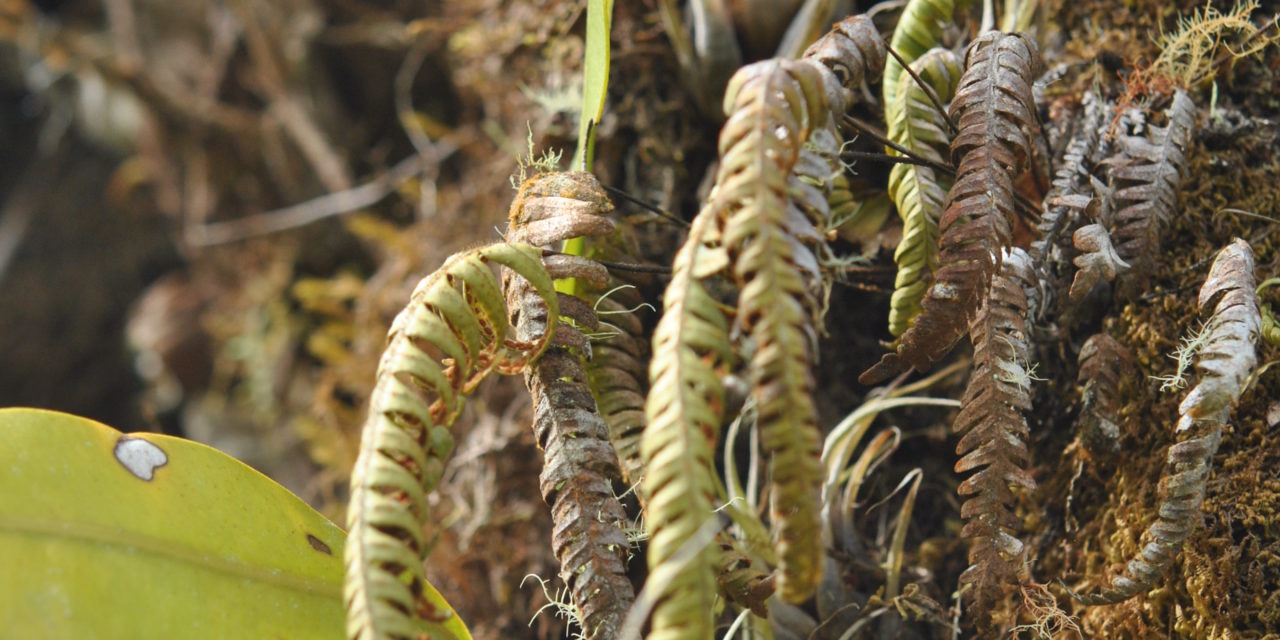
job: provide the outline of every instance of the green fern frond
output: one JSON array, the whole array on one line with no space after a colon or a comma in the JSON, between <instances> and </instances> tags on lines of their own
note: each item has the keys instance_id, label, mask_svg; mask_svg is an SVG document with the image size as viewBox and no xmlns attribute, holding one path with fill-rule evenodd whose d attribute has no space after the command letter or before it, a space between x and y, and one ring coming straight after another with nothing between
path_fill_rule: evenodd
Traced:
<instances>
[{"instance_id":1,"label":"green fern frond","mask_svg":"<svg viewBox=\"0 0 1280 640\"><path fill-rule=\"evenodd\" d=\"M932 167L906 163L895 165L890 172L889 192L903 221L903 234L894 256L898 268L888 326L892 335L899 337L920 310L920 301L938 265L939 222L945 198L952 181ZM887 124L890 139L922 157L942 163L946 162L951 140L945 116L938 112L927 93L902 70L893 112L898 117ZM962 72L959 57L947 49L934 48L910 65L924 83L933 89L944 105L952 99Z\"/></svg>"},{"instance_id":2,"label":"green fern frond","mask_svg":"<svg viewBox=\"0 0 1280 640\"><path fill-rule=\"evenodd\" d=\"M645 405L646 424L640 447L645 464L642 485L648 500L645 529L649 536L648 561L652 576L670 570L682 547L713 514L715 490L713 448L721 425L724 391L720 377L733 356L728 337L728 322L719 305L702 284L700 276L720 269L724 262L718 258L716 216L705 208L694 221L688 239L674 260L672 279L664 294L664 312L654 334L650 376L651 386ZM652 617L650 640L701 639L712 637L712 616L716 585L713 574L716 548L705 548L676 573L658 603Z\"/></svg>"},{"instance_id":3,"label":"green fern frond","mask_svg":"<svg viewBox=\"0 0 1280 640\"><path fill-rule=\"evenodd\" d=\"M490 265L501 264L527 280L553 319L559 312L551 278L541 264L541 250L525 244L498 244L456 254L417 286L407 307L395 319L380 364L351 484L344 596L348 614L347 638L366 640L454 636L433 617L423 565L428 549L422 534L427 515L426 495L437 486L454 443L449 428L463 407L464 394L491 371L518 372L549 345L549 331L523 342L511 338L502 288Z\"/></svg>"},{"instance_id":4,"label":"green fern frond","mask_svg":"<svg viewBox=\"0 0 1280 640\"><path fill-rule=\"evenodd\" d=\"M953 23L956 10L967 5L966 0L908 0L892 36L890 45L903 59L907 64L911 64L930 50L941 45L944 28ZM901 64L893 57L886 62L882 91L886 122L892 123L900 118L898 97L900 83L914 81L908 76L904 76Z\"/></svg>"}]
</instances>

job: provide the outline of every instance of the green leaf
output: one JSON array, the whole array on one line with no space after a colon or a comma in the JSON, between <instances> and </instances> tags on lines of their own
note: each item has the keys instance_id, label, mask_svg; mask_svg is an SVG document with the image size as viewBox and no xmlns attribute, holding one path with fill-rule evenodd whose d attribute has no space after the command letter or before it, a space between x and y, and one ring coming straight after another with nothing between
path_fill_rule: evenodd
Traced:
<instances>
[{"instance_id":1,"label":"green leaf","mask_svg":"<svg viewBox=\"0 0 1280 640\"><path fill-rule=\"evenodd\" d=\"M614 2L610 0L589 0L587 8L587 28L583 77L583 98L577 147L570 166L574 170L590 171L594 157L594 137L595 127L602 115L608 87L611 50L610 34ZM565 241L561 251L569 255L581 256L587 251L584 238L573 238ZM569 295L577 296L582 294L582 288L574 278L556 282L556 290Z\"/></svg>"},{"instance_id":2,"label":"green leaf","mask_svg":"<svg viewBox=\"0 0 1280 640\"><path fill-rule=\"evenodd\" d=\"M295 496L255 470L205 445L157 434L125 435L102 424L66 414L32 409L2 409L0 417L0 559L0 614L6 638L343 638L344 620L342 596L344 532ZM458 637L470 638L460 621Z\"/></svg>"},{"instance_id":3,"label":"green leaf","mask_svg":"<svg viewBox=\"0 0 1280 640\"><path fill-rule=\"evenodd\" d=\"M571 164L574 170L589 171L593 161L594 127L602 115L608 87L610 60L610 35L614 1L610 0L589 0L586 13L587 27L583 79L583 96L577 149Z\"/></svg>"}]
</instances>

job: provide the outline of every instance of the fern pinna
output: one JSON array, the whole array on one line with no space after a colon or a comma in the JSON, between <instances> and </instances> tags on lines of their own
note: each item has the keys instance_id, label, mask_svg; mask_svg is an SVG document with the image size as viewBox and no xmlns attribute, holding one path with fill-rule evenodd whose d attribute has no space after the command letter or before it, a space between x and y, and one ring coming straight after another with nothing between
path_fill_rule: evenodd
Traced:
<instances>
[{"instance_id":1,"label":"fern pinna","mask_svg":"<svg viewBox=\"0 0 1280 640\"><path fill-rule=\"evenodd\" d=\"M1029 461L1027 442L1029 431L1024 413L1031 409L1031 379L1028 370L1027 297L1023 290L1034 287L1034 274L1029 255L1016 247L1005 255L1000 273L993 279L983 306L969 326L974 349L973 367L953 429L962 436L956 451L961 456L954 469L958 473L973 472L958 488L960 496L968 496L960 511L966 522L961 535L970 540L969 567L960 577L961 583L973 586L970 596L980 610L988 610L1023 578L1024 545L1017 536L1022 524L1012 511L1015 498L1011 486L1033 491L1036 485L1027 470Z\"/></svg>"},{"instance_id":2,"label":"fern pinna","mask_svg":"<svg viewBox=\"0 0 1280 640\"><path fill-rule=\"evenodd\" d=\"M549 333L553 336L547 350L525 370L525 381L533 400L533 429L545 457L539 485L554 522L552 547L561 564L560 574L570 593L588 638L616 638L621 624L635 597L626 572L628 542L623 529L628 521L612 485L621 475L608 428L599 413L582 361L591 359L591 346L582 329L596 330L599 324L591 307L576 297L560 294L561 317L573 323L560 322L544 303L539 292L516 272L508 272L504 282L507 302L517 337L526 339ZM575 171L539 174L523 184L512 207L508 239L546 245L582 236L603 235L613 230L613 222L603 215L613 208L598 181L592 175ZM600 277L599 266L584 258L561 256L559 261L549 265L552 277Z\"/></svg>"},{"instance_id":3,"label":"fern pinna","mask_svg":"<svg viewBox=\"0 0 1280 640\"><path fill-rule=\"evenodd\" d=\"M975 40L966 52L964 73L951 106L951 115L960 129L952 144L952 157L957 163L956 182L948 193L941 228L939 268L922 301L922 310L896 343L896 348L860 378L865 384L881 381L910 366L920 372L927 371L960 340L994 273L999 269L1001 249L1010 245L1015 203L1013 179L1026 165L1031 151L1025 130L1037 126L1036 112L1031 96L1031 83L1041 66L1035 43L1024 36L991 32Z\"/></svg>"},{"instance_id":4,"label":"fern pinna","mask_svg":"<svg viewBox=\"0 0 1280 640\"><path fill-rule=\"evenodd\" d=\"M360 454L352 473L345 554L346 574L344 597L347 610L347 637L353 640L375 640L453 637L424 595L429 589L423 565L428 549L422 529L428 518L426 497L439 482L454 444L449 428L462 410L464 397L488 372L516 373L545 350L552 335L545 331L520 340L511 335L501 285L490 265L504 265L525 282L551 318L557 317L558 304L550 276L542 265L540 248L519 244L497 244L457 254L417 286L407 307L394 320L380 364L363 432Z\"/></svg>"},{"instance_id":5,"label":"fern pinna","mask_svg":"<svg viewBox=\"0 0 1280 640\"><path fill-rule=\"evenodd\" d=\"M1146 535L1148 539L1139 556L1128 562L1122 574L1113 576L1099 593L1075 596L1086 604L1108 604L1121 601L1152 588L1162 573L1171 566L1179 549L1202 518L1200 511L1213 457L1221 441L1223 428L1249 377L1257 365L1256 348L1261 330L1261 319L1255 285L1253 252L1247 242L1237 239L1218 253L1199 295L1199 306L1203 312L1212 306L1212 314L1204 328L1206 338L1194 364L1201 380L1184 398L1179 407L1180 417L1175 430L1178 441L1169 448L1164 476L1160 483L1160 503L1157 520L1148 527Z\"/></svg>"}]
</instances>

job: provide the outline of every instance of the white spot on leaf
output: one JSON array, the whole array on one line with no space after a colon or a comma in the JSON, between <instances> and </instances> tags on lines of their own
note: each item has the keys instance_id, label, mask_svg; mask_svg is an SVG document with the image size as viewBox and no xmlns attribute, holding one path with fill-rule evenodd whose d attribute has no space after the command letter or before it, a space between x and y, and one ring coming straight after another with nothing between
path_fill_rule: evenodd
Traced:
<instances>
[{"instance_id":1,"label":"white spot on leaf","mask_svg":"<svg viewBox=\"0 0 1280 640\"><path fill-rule=\"evenodd\" d=\"M145 440L127 437L123 437L117 443L114 449L114 456L130 473L145 481L151 481L154 476L155 470L168 462L166 453L158 446Z\"/></svg>"}]
</instances>

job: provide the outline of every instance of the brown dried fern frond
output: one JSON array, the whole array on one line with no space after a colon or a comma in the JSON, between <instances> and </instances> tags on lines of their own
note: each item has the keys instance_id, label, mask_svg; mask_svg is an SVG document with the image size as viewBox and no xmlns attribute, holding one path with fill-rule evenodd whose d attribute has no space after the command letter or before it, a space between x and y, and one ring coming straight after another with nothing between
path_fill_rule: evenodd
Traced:
<instances>
[{"instance_id":1,"label":"brown dried fern frond","mask_svg":"<svg viewBox=\"0 0 1280 640\"><path fill-rule=\"evenodd\" d=\"M559 309L551 278L542 265L539 248L522 244L498 244L456 254L417 286L408 305L394 320L379 367L362 436L361 451L352 473L345 561L344 598L347 610L347 637L356 640L399 640L424 636L451 638L431 603L423 565L428 549L422 528L427 519L427 496L439 482L454 444L449 428L462 410L465 395L490 372L517 373L546 348L552 335L545 331L528 335L523 341L511 337L501 286L490 265L503 264L529 287L529 295L540 301L545 317L556 318Z\"/></svg>"},{"instance_id":2,"label":"brown dried fern frond","mask_svg":"<svg viewBox=\"0 0 1280 640\"><path fill-rule=\"evenodd\" d=\"M1135 375L1132 358L1126 348L1106 333L1098 333L1086 340L1078 355L1079 368L1077 381L1083 388L1083 405L1079 419L1079 438L1085 449L1096 455L1109 455L1119 452L1120 431L1117 421L1118 412L1122 403L1121 389L1124 382Z\"/></svg>"},{"instance_id":3,"label":"brown dried fern frond","mask_svg":"<svg viewBox=\"0 0 1280 640\"><path fill-rule=\"evenodd\" d=\"M973 585L971 596L978 612L987 612L1008 593L1010 586L1023 578L1024 544L1016 537L1023 525L1011 510L1016 500L1012 487L1031 491L1036 486L1028 471L1029 455L1026 442L1029 431L1024 413L1031 408L1031 379L1028 371L1027 300L1024 290L1034 285L1034 274L1028 254L1016 247L1005 256L1001 272L993 279L986 301L969 327L974 349L973 369L953 429L962 436L956 451L961 457L954 467L957 473L973 472L958 488L959 495L968 497L962 506L963 537L970 540L969 567L961 576L961 583Z\"/></svg>"},{"instance_id":4,"label":"brown dried fern frond","mask_svg":"<svg viewBox=\"0 0 1280 640\"><path fill-rule=\"evenodd\" d=\"M635 595L626 571L628 543L624 530L628 520L612 486L620 474L608 427L598 412L583 362L592 358L591 344L582 331L599 328L592 307L578 298L559 293L561 314L573 323L559 323L525 281L511 276L504 284L511 320L519 336L554 333L549 348L526 370L525 381L533 399L534 433L545 457L539 487L551 510L554 525L552 547L561 565L560 576L568 588L588 638L615 638ZM572 238L611 232L614 223L602 215L613 209L596 178L584 172L541 173L523 184L512 208L508 238L545 244L556 243ZM547 265L553 278L577 277L596 281L598 287L608 281L598 265L583 258L562 256Z\"/></svg>"},{"instance_id":5,"label":"brown dried fern frond","mask_svg":"<svg viewBox=\"0 0 1280 640\"><path fill-rule=\"evenodd\" d=\"M1133 267L1128 275L1121 279L1121 295L1128 296L1143 290L1148 277L1154 272L1161 247L1161 237L1170 225L1178 199L1178 191L1196 117L1195 105L1184 91L1179 90L1174 93L1173 102L1166 112L1168 123L1165 127L1148 126L1146 135L1123 135L1117 141L1121 153L1110 173L1118 208L1110 231L1119 257Z\"/></svg>"},{"instance_id":6,"label":"brown dried fern frond","mask_svg":"<svg viewBox=\"0 0 1280 640\"><path fill-rule=\"evenodd\" d=\"M1109 604L1119 602L1152 588L1160 577L1172 564L1181 546L1202 518L1200 507L1204 497L1212 460L1221 440L1223 427L1249 376L1257 365L1256 346L1261 330L1261 319L1255 288L1253 252L1246 241L1237 239L1218 253L1199 295L1199 306L1202 311L1213 305L1213 313L1204 329L1206 338L1195 364L1200 380L1179 405L1180 416L1176 430L1178 441L1169 448L1165 473L1160 482L1160 503L1157 520L1149 526L1145 536L1148 540L1138 557L1128 562L1122 574L1110 578L1100 593L1088 595L1072 594L1085 604Z\"/></svg>"},{"instance_id":7,"label":"brown dried fern frond","mask_svg":"<svg viewBox=\"0 0 1280 640\"><path fill-rule=\"evenodd\" d=\"M1061 235L1071 234L1084 218L1084 209L1092 198L1091 177L1092 168L1106 152L1109 144L1104 144L1103 128L1109 126L1114 116L1113 106L1104 104L1097 94L1089 93L1083 97L1084 112L1077 124L1053 179L1051 188L1045 198L1045 206L1037 227L1037 238L1033 241L1029 252L1037 268L1043 272L1043 262L1049 258Z\"/></svg>"},{"instance_id":8,"label":"brown dried fern frond","mask_svg":"<svg viewBox=\"0 0 1280 640\"><path fill-rule=\"evenodd\" d=\"M940 266L922 301L922 310L898 340L895 349L859 378L865 385L879 382L909 366L923 373L946 354L963 335L999 265L1001 250L1011 244L1011 226L1015 211L1014 178L1025 166L1030 156L1030 144L1023 130L1038 126L1030 85L1042 66L1034 43L1025 36L991 32L974 41L966 53L965 70L951 108L952 119L958 122L959 132L952 143L952 158L957 161L957 178L948 195L941 223Z\"/></svg>"}]
</instances>

